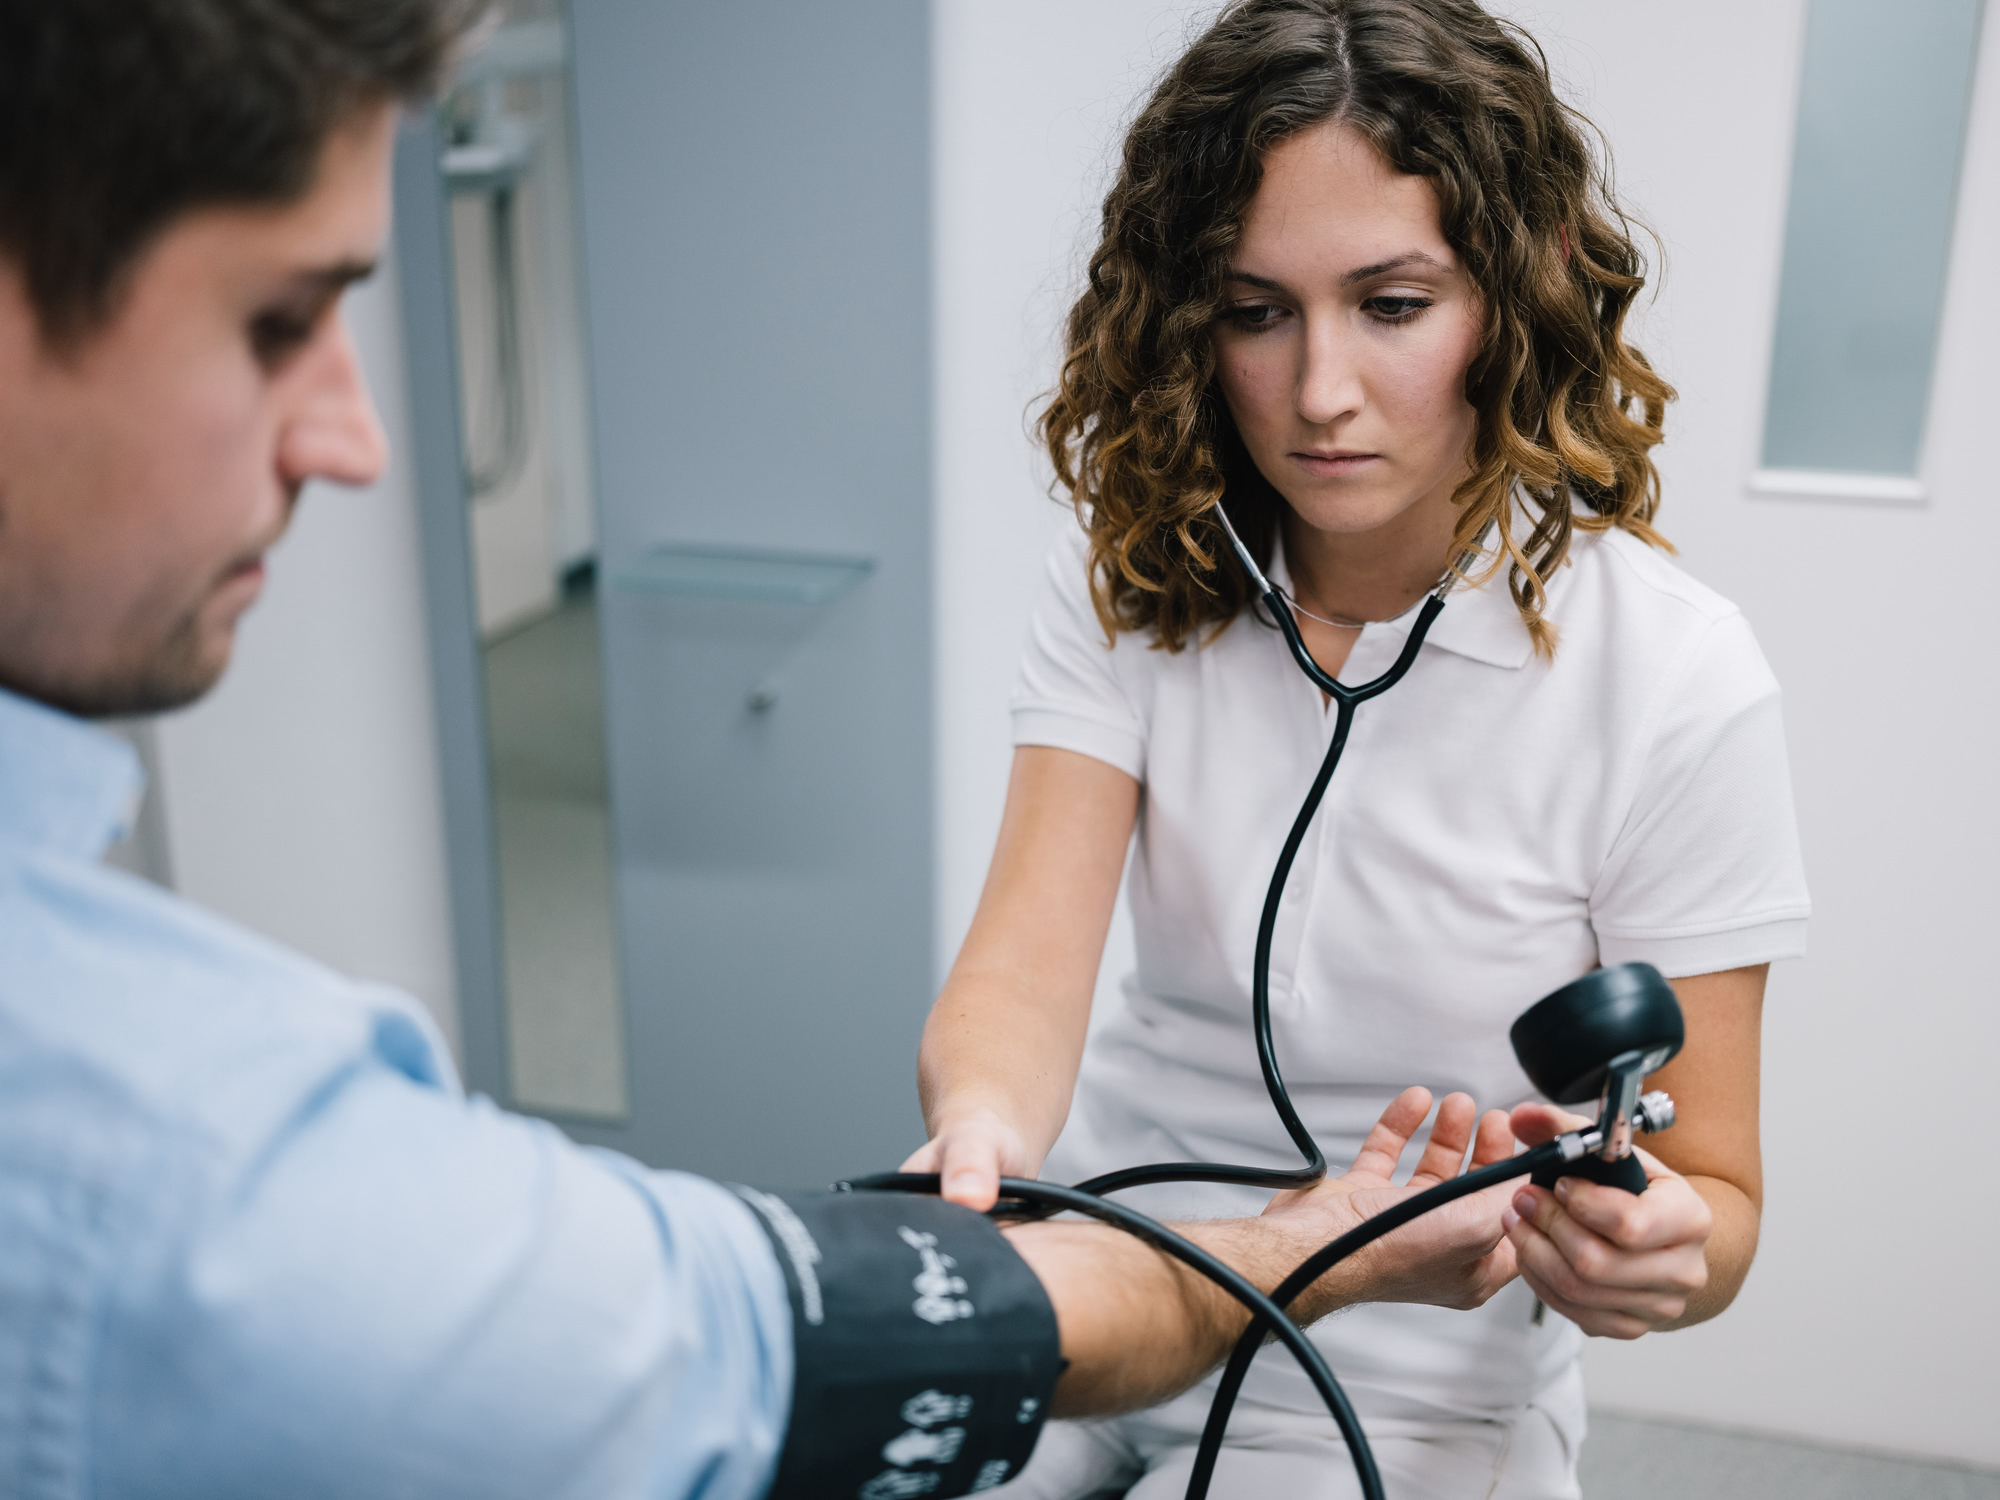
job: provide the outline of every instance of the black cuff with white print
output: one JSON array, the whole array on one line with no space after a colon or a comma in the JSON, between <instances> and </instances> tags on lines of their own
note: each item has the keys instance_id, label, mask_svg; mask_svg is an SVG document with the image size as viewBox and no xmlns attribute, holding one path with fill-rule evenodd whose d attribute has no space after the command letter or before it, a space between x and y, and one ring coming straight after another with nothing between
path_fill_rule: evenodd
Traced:
<instances>
[{"instance_id":1,"label":"black cuff with white print","mask_svg":"<svg viewBox=\"0 0 2000 1500\"><path fill-rule=\"evenodd\" d=\"M994 1488L1019 1474L1039 1436L1062 1364L1055 1314L1039 1281L995 1226L980 1214L934 1198L887 1193L772 1193L738 1187L775 1245L792 1303L795 1371L790 1423L769 1500L936 1500Z\"/></svg>"}]
</instances>

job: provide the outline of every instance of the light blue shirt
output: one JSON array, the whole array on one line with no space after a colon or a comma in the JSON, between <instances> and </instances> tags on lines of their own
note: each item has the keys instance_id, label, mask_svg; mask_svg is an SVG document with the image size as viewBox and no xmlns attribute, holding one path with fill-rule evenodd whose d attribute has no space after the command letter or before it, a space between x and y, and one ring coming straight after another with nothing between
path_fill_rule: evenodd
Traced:
<instances>
[{"instance_id":1,"label":"light blue shirt","mask_svg":"<svg viewBox=\"0 0 2000 1500\"><path fill-rule=\"evenodd\" d=\"M571 1144L553 1128L464 1097L433 1027L408 997L335 974L99 862L141 789L129 747L81 722L0 692L0 1494L10 1500L274 1497L747 1497L763 1493L774 1471L792 1388L791 1320L781 1271L751 1212L726 1188Z\"/></svg>"}]
</instances>

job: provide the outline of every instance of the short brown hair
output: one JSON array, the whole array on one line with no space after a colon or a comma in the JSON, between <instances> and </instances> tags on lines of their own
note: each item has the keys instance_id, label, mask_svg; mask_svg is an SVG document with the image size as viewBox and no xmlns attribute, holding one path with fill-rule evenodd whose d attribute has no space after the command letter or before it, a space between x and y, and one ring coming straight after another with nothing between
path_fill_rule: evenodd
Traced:
<instances>
[{"instance_id":1,"label":"short brown hair","mask_svg":"<svg viewBox=\"0 0 2000 1500\"><path fill-rule=\"evenodd\" d=\"M122 275L165 226L189 209L212 204L290 200L309 188L326 135L360 105L424 95L436 85L454 44L485 9L485 0L6 0L0 7L0 253L16 265L45 337L67 343L109 314Z\"/></svg>"},{"instance_id":2,"label":"short brown hair","mask_svg":"<svg viewBox=\"0 0 2000 1500\"><path fill-rule=\"evenodd\" d=\"M1251 590L1212 513L1222 504L1255 552L1269 561L1283 501L1251 463L1215 386L1210 330L1223 305L1224 276L1269 150L1298 131L1336 119L1361 132L1397 171L1429 179L1438 197L1442 232L1463 260L1486 308L1482 343L1466 379L1478 420L1459 504L1457 555L1493 520L1513 597L1539 651L1552 652L1555 631L1542 617L1547 585L1577 530L1624 529L1652 543L1660 483L1651 456L1672 391L1622 332L1647 270L1586 121L1556 96L1544 56L1529 36L1468 0L1237 0L1175 62L1129 130L1083 293L1069 314L1061 378L1039 421L1055 470L1089 531L1093 594L1106 632L1147 629L1170 651L1243 609ZM1540 511L1526 538L1514 537L1508 499L1518 488Z\"/></svg>"}]
</instances>

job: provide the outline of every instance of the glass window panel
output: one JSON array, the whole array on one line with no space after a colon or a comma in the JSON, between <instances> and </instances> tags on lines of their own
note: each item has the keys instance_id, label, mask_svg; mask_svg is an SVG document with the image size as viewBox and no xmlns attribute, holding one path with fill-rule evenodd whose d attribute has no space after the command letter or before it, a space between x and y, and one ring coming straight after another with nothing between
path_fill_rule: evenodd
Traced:
<instances>
[{"instance_id":1,"label":"glass window panel","mask_svg":"<svg viewBox=\"0 0 2000 1500\"><path fill-rule=\"evenodd\" d=\"M1764 468L1915 476L1935 354L1981 0L1812 0L1809 12L1763 455Z\"/></svg>"},{"instance_id":2,"label":"glass window panel","mask_svg":"<svg viewBox=\"0 0 2000 1500\"><path fill-rule=\"evenodd\" d=\"M546 1113L610 1122L627 1116L628 1091L606 756L597 584L596 518L589 446L567 98L565 18L558 0L502 0L500 25L462 65L443 112L448 137L441 167L451 195L451 244L458 338L468 527L479 638L499 910L508 1103Z\"/></svg>"}]
</instances>

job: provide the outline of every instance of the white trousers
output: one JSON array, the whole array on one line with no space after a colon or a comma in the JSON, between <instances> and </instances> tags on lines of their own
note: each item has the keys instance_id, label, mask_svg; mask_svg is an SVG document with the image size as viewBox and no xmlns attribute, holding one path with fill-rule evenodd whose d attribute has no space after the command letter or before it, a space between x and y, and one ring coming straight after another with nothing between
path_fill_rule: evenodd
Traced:
<instances>
[{"instance_id":1,"label":"white trousers","mask_svg":"<svg viewBox=\"0 0 2000 1500\"><path fill-rule=\"evenodd\" d=\"M1530 1405L1499 1419L1384 1424L1388 1431L1370 1431L1370 1442L1389 1500L1580 1500L1576 1472L1583 1418L1580 1380L1563 1380ZM1176 1400L1145 1412L1107 1420L1050 1423L1020 1478L992 1492L997 1500L1078 1500L1102 1491L1125 1491L1129 1500L1176 1500L1185 1493L1213 1385L1206 1383ZM1296 1412L1239 1401L1209 1491L1212 1500L1356 1500L1360 1492L1347 1450L1329 1414Z\"/></svg>"}]
</instances>

